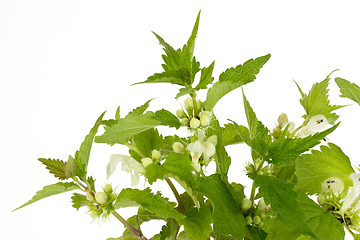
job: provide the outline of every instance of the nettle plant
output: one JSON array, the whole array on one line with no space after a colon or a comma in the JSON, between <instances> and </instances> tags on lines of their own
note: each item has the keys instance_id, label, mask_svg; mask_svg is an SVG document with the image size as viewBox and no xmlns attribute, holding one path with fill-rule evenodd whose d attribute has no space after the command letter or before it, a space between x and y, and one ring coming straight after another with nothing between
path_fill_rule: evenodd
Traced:
<instances>
[{"instance_id":1,"label":"nettle plant","mask_svg":"<svg viewBox=\"0 0 360 240\"><path fill-rule=\"evenodd\" d=\"M247 127L233 121L221 126L212 110L220 99L233 90L254 81L261 68L270 58L270 54L253 59L221 73L217 82L212 76L214 61L207 67L201 67L193 54L199 22L200 12L190 37L184 47L176 50L155 33L165 52L163 56L163 72L154 74L141 83L168 83L181 86L176 98L184 97L185 101L174 114L169 110L147 111L150 100L121 118L119 107L113 119L103 120L104 112L97 120L77 152L66 161L48 158L38 159L60 182L46 186L29 201L18 208L22 208L43 198L65 192L78 191L71 196L73 207L77 209L85 207L93 219L106 220L112 215L126 227L121 237L108 239L148 239L141 231L141 223L162 219L165 223L159 233L149 239L262 239L290 240L321 239L333 240L344 239L346 228L355 239L360 239L360 172L354 170L349 159L338 146L328 141L326 137L339 126L338 115L333 112L343 106L330 105L328 94L330 75L324 80L314 84L307 94L299 88L301 97L300 102L304 109L303 122L299 127L288 121L287 115L283 113L278 118L276 126L272 129L267 128L257 117L242 91ZM95 179L86 173L93 141L110 145L121 144L129 148L128 154L113 154L107 166L108 177L113 174L117 165L121 162L121 169L131 174L132 188L116 189L109 183L99 189L95 189ZM250 147L252 160L245 168L248 177L253 180L250 196L245 196L243 184L229 181L227 176L231 161L225 146L244 143ZM360 104L360 87L341 78L335 78L342 95ZM175 196L177 203L170 201L159 192L155 193L151 190L152 183L163 180L167 183ZM186 136L162 136L157 129L160 125L177 129L184 128L188 130ZM138 207L138 213L126 220L121 215L121 208ZM150 187L143 189L134 188L143 176ZM206 100L197 99L197 91L207 91ZM215 162L214 172L205 171L210 162ZM102 135L96 136L100 125L106 129ZM181 194L172 181L177 182L183 188ZM199 81L194 82L196 74L200 74ZM318 150L312 149L319 144Z\"/></svg>"}]
</instances>

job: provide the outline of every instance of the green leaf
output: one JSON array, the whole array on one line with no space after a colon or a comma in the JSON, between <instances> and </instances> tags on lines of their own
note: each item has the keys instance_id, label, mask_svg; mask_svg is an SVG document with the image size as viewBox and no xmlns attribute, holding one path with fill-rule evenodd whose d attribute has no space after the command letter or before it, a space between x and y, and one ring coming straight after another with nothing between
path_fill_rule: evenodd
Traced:
<instances>
[{"instance_id":1,"label":"green leaf","mask_svg":"<svg viewBox=\"0 0 360 240\"><path fill-rule=\"evenodd\" d=\"M177 94L175 98L177 99L182 96L189 94L195 91L195 89L191 87L187 87L179 89L179 93Z\"/></svg>"},{"instance_id":2,"label":"green leaf","mask_svg":"<svg viewBox=\"0 0 360 240\"><path fill-rule=\"evenodd\" d=\"M216 172L218 173L227 175L229 167L231 163L231 159L226 150L223 141L223 133L222 129L219 124L218 120L213 116L210 123L208 130L206 133L206 136L209 137L213 135L217 136L216 152L214 156L214 157L216 164Z\"/></svg>"},{"instance_id":3,"label":"green leaf","mask_svg":"<svg viewBox=\"0 0 360 240\"><path fill-rule=\"evenodd\" d=\"M75 192L71 198L73 203L72 207L73 206L77 211L80 207L87 206L89 204L88 200L87 200L85 195L80 194L76 193Z\"/></svg>"},{"instance_id":4,"label":"green leaf","mask_svg":"<svg viewBox=\"0 0 360 240\"><path fill-rule=\"evenodd\" d=\"M87 136L86 136L79 149L75 154L74 162L75 162L77 169L78 176L79 176L81 180L85 180L86 176L86 173L92 145L95 136L100 125L103 117L105 113L104 111L97 120L95 124Z\"/></svg>"},{"instance_id":5,"label":"green leaf","mask_svg":"<svg viewBox=\"0 0 360 240\"><path fill-rule=\"evenodd\" d=\"M303 117L307 120L314 116L319 115L324 115L331 124L332 124L337 120L339 116L332 111L339 109L343 106L330 105L330 101L328 99L328 86L330 78L331 72L326 78L326 79L318 83L314 84L308 94L304 94L298 85L302 97L300 100L301 105L304 107L306 113Z\"/></svg>"},{"instance_id":6,"label":"green leaf","mask_svg":"<svg viewBox=\"0 0 360 240\"><path fill-rule=\"evenodd\" d=\"M12 211L14 211L31 204L40 200L47 197L65 192L74 190L79 189L81 189L75 183L71 182L58 182L58 183L45 186L42 190L38 191L34 197L33 195L33 198L24 204L17 208Z\"/></svg>"},{"instance_id":7,"label":"green leaf","mask_svg":"<svg viewBox=\"0 0 360 240\"><path fill-rule=\"evenodd\" d=\"M193 208L189 209L186 213L186 218L182 220L179 220L180 224L184 225L184 230L188 232L188 237L190 237L190 239L197 240L205 240L209 237L212 230L211 224L212 222L211 212L211 208L209 207L204 207L206 208L201 208L198 210L197 208Z\"/></svg>"},{"instance_id":8,"label":"green leaf","mask_svg":"<svg viewBox=\"0 0 360 240\"><path fill-rule=\"evenodd\" d=\"M349 159L342 151L339 147L329 142L329 146L321 146L320 151L316 150L311 151L311 154L305 154L299 157L296 161L296 170L297 182L296 189L304 192L310 194L321 193L321 183L328 178L335 176L341 178L346 186L351 186L353 182L349 179L349 175L354 172Z\"/></svg>"},{"instance_id":9,"label":"green leaf","mask_svg":"<svg viewBox=\"0 0 360 240\"><path fill-rule=\"evenodd\" d=\"M210 199L213 205L213 211L212 215L214 223L213 224L213 231L215 235L222 235L230 237L237 239L242 239L246 236L245 231L246 224L243 216L237 203L227 185L222 178L220 174L213 174L212 176L206 177L200 179L200 190L204 195Z\"/></svg>"},{"instance_id":10,"label":"green leaf","mask_svg":"<svg viewBox=\"0 0 360 240\"><path fill-rule=\"evenodd\" d=\"M188 87L193 83L196 73L200 71L199 64L193 56L194 46L199 24L200 12L199 12L191 35L188 40L186 45L181 49L176 50L171 46L162 38L158 34L154 33L160 44L164 47L165 55L162 55L164 62L163 66L164 72L160 73L156 73L148 78L146 81L135 84L146 83L168 83L175 84Z\"/></svg>"},{"instance_id":11,"label":"green leaf","mask_svg":"<svg viewBox=\"0 0 360 240\"><path fill-rule=\"evenodd\" d=\"M107 129L104 134L95 138L95 142L100 143L106 143L112 145L117 143L122 144L130 139L134 135L159 125L161 125L160 121L154 118L154 116L147 114L142 115L130 115L124 118L119 120L118 123Z\"/></svg>"},{"instance_id":12,"label":"green leaf","mask_svg":"<svg viewBox=\"0 0 360 240\"><path fill-rule=\"evenodd\" d=\"M37 159L43 164L47 167L45 168L48 169L50 173L55 174L53 175L61 180L63 180L67 179L67 177L64 170L66 164L64 161L57 159L53 159L47 158L49 159L42 158Z\"/></svg>"},{"instance_id":13,"label":"green leaf","mask_svg":"<svg viewBox=\"0 0 360 240\"><path fill-rule=\"evenodd\" d=\"M263 240L267 239L267 233L260 228L251 226L247 226L248 232L249 235L251 235L247 238L254 240Z\"/></svg>"},{"instance_id":14,"label":"green leaf","mask_svg":"<svg viewBox=\"0 0 360 240\"><path fill-rule=\"evenodd\" d=\"M296 226L304 232L317 239L319 239L317 235L313 231L308 224L304 215L301 210L297 200L298 195L293 189L294 186L291 184L283 182L272 177L267 176L257 175L256 178L256 184L260 186L259 192L264 198L266 204L271 204L272 211L276 214L282 219Z\"/></svg>"},{"instance_id":15,"label":"green leaf","mask_svg":"<svg viewBox=\"0 0 360 240\"><path fill-rule=\"evenodd\" d=\"M224 146L241 143L245 142L244 141L240 134L238 134L236 129L235 128L234 124L229 123L224 125L224 128L222 128L223 132L223 140ZM248 133L249 132L247 128L243 126L239 126L240 131L244 132L244 134Z\"/></svg>"},{"instance_id":16,"label":"green leaf","mask_svg":"<svg viewBox=\"0 0 360 240\"><path fill-rule=\"evenodd\" d=\"M340 89L341 94L342 93L341 97L348 98L354 101L360 105L360 87L354 83L352 83L342 78L337 77L336 79L335 77L335 81Z\"/></svg>"},{"instance_id":17,"label":"green leaf","mask_svg":"<svg viewBox=\"0 0 360 240\"><path fill-rule=\"evenodd\" d=\"M147 109L148 108L150 103L153 99L148 100L147 102L140 106L134 109L130 112L127 115L127 116L132 115L140 115L144 113ZM120 115L117 116L119 117L115 117L115 119L120 120Z\"/></svg>"},{"instance_id":18,"label":"green leaf","mask_svg":"<svg viewBox=\"0 0 360 240\"><path fill-rule=\"evenodd\" d=\"M209 111L211 111L219 100L228 93L237 88L255 80L255 75L259 73L260 69L270 58L270 54L264 56L249 60L242 65L238 65L237 67L228 69L219 76L219 81L214 84L208 91L206 100L204 103L204 108Z\"/></svg>"},{"instance_id":19,"label":"green leaf","mask_svg":"<svg viewBox=\"0 0 360 240\"><path fill-rule=\"evenodd\" d=\"M174 240L178 239L176 237L179 230L179 226L175 220L173 219L169 219L167 222L167 224L163 226L161 231L160 234L160 240Z\"/></svg>"},{"instance_id":20,"label":"green leaf","mask_svg":"<svg viewBox=\"0 0 360 240\"><path fill-rule=\"evenodd\" d=\"M306 221L314 233L317 233L318 239L325 240L333 240L344 239L344 229L340 222L335 218L326 212L307 196L303 193L298 193L297 201L299 205L300 211L304 214ZM303 240L307 239L309 240L314 239L305 233L299 228L292 224L280 218L274 218L265 223L265 229L268 233L266 240Z\"/></svg>"},{"instance_id":21,"label":"green leaf","mask_svg":"<svg viewBox=\"0 0 360 240\"><path fill-rule=\"evenodd\" d=\"M153 149L159 150L162 148L163 144L163 139L161 135L159 134L157 129L152 128L150 129L149 129L134 135L132 140L138 150L144 155L151 158L152 154ZM134 159L135 159L140 162L142 157L139 154L132 150L131 155Z\"/></svg>"},{"instance_id":22,"label":"green leaf","mask_svg":"<svg viewBox=\"0 0 360 240\"><path fill-rule=\"evenodd\" d=\"M114 205L116 209L120 208L141 206L143 208L159 216L167 218L183 219L185 216L176 211L168 200L162 197L158 194L153 194L149 188L144 189L144 190L125 188L119 194Z\"/></svg>"},{"instance_id":23,"label":"green leaf","mask_svg":"<svg viewBox=\"0 0 360 240\"><path fill-rule=\"evenodd\" d=\"M332 127L322 132L315 133L314 135L311 135L304 138L287 138L285 135L281 136L275 141L270 145L268 156L272 159L272 163L277 166L281 167L288 164L292 164L301 154L307 151L313 147L319 144L325 137L336 129L339 125L339 123Z\"/></svg>"},{"instance_id":24,"label":"green leaf","mask_svg":"<svg viewBox=\"0 0 360 240\"><path fill-rule=\"evenodd\" d=\"M81 176L87 173L76 172L77 168L75 161L71 155L69 155L68 160L66 163L65 167L64 165L64 170L66 177L67 178L71 178L77 175Z\"/></svg>"},{"instance_id":25,"label":"green leaf","mask_svg":"<svg viewBox=\"0 0 360 240\"><path fill-rule=\"evenodd\" d=\"M214 79L212 76L212 74L214 67L215 61L213 61L210 65L210 66L206 68L206 67L201 69L201 75L200 80L198 84L195 88L196 90L205 89L206 89L208 84L212 83Z\"/></svg>"},{"instance_id":26,"label":"green leaf","mask_svg":"<svg viewBox=\"0 0 360 240\"><path fill-rule=\"evenodd\" d=\"M161 125L163 125L171 127L175 127L176 129L180 128L181 124L181 123L177 117L175 115L168 111L164 109L162 109L155 112L156 119L160 121Z\"/></svg>"}]
</instances>

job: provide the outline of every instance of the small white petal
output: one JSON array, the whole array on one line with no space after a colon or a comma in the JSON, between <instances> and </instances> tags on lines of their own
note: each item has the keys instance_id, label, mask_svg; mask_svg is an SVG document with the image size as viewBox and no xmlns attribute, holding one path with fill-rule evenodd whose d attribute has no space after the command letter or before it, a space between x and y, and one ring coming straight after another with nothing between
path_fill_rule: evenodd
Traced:
<instances>
[{"instance_id":1,"label":"small white petal","mask_svg":"<svg viewBox=\"0 0 360 240\"><path fill-rule=\"evenodd\" d=\"M360 189L360 173L353 173L349 176L351 180L352 178L353 183L353 187L359 189L360 191L359 187Z\"/></svg>"},{"instance_id":2,"label":"small white petal","mask_svg":"<svg viewBox=\"0 0 360 240\"><path fill-rule=\"evenodd\" d=\"M146 158L142 158L141 161L143 165L145 168L149 165L153 163L153 160L151 158L147 157Z\"/></svg>"},{"instance_id":3,"label":"small white petal","mask_svg":"<svg viewBox=\"0 0 360 240\"><path fill-rule=\"evenodd\" d=\"M131 186L137 186L139 184L140 180L140 175L138 173L135 173L131 174Z\"/></svg>"},{"instance_id":4,"label":"small white petal","mask_svg":"<svg viewBox=\"0 0 360 240\"><path fill-rule=\"evenodd\" d=\"M327 118L323 115L317 115L311 118L310 119L307 125L308 126L313 130L321 130L325 128L328 124L328 122Z\"/></svg>"},{"instance_id":5,"label":"small white petal","mask_svg":"<svg viewBox=\"0 0 360 240\"><path fill-rule=\"evenodd\" d=\"M203 145L205 149L205 151L203 153L204 157L212 157L215 153L216 152L215 145L213 143L209 142L205 142L204 144L203 142Z\"/></svg>"},{"instance_id":6,"label":"small white petal","mask_svg":"<svg viewBox=\"0 0 360 240\"><path fill-rule=\"evenodd\" d=\"M327 179L321 184L322 191L325 193L331 192L335 194L337 197L344 189L344 184L342 180L340 178L336 177L331 177Z\"/></svg>"},{"instance_id":7,"label":"small white petal","mask_svg":"<svg viewBox=\"0 0 360 240\"><path fill-rule=\"evenodd\" d=\"M205 150L205 148L203 144L200 140L198 140L194 142L189 144L187 147L187 150L191 152L193 155L197 155L199 154L201 155Z\"/></svg>"},{"instance_id":8,"label":"small white petal","mask_svg":"<svg viewBox=\"0 0 360 240\"><path fill-rule=\"evenodd\" d=\"M114 172L119 162L120 162L125 158L129 156L118 154L113 154L110 156L110 160L107 166L107 178L109 178Z\"/></svg>"}]
</instances>

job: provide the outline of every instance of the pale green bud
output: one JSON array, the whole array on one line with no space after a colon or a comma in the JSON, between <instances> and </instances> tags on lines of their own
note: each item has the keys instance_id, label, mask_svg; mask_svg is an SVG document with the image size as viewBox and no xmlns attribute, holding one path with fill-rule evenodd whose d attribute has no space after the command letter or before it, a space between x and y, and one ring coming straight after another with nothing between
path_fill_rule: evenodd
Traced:
<instances>
[{"instance_id":1,"label":"pale green bud","mask_svg":"<svg viewBox=\"0 0 360 240\"><path fill-rule=\"evenodd\" d=\"M114 201L116 197L117 196L113 193L112 192L109 196L110 202Z\"/></svg>"},{"instance_id":2,"label":"pale green bud","mask_svg":"<svg viewBox=\"0 0 360 240\"><path fill-rule=\"evenodd\" d=\"M185 149L183 144L179 142L174 142L172 146L173 149L175 153L184 153L184 151Z\"/></svg>"},{"instance_id":3,"label":"pale green bud","mask_svg":"<svg viewBox=\"0 0 360 240\"><path fill-rule=\"evenodd\" d=\"M260 217L261 216L254 216L253 218L253 222L255 225L259 225L262 221Z\"/></svg>"},{"instance_id":4,"label":"pale green bud","mask_svg":"<svg viewBox=\"0 0 360 240\"><path fill-rule=\"evenodd\" d=\"M159 151L154 149L152 152L152 159L157 160L161 158L161 155Z\"/></svg>"},{"instance_id":5,"label":"pale green bud","mask_svg":"<svg viewBox=\"0 0 360 240\"><path fill-rule=\"evenodd\" d=\"M189 118L183 118L182 120L181 118L181 123L185 126L189 126L189 121L190 123Z\"/></svg>"},{"instance_id":6,"label":"pale green bud","mask_svg":"<svg viewBox=\"0 0 360 240\"><path fill-rule=\"evenodd\" d=\"M262 220L264 220L266 218L266 214L264 212L259 215Z\"/></svg>"},{"instance_id":7,"label":"pale green bud","mask_svg":"<svg viewBox=\"0 0 360 240\"><path fill-rule=\"evenodd\" d=\"M210 121L210 118L208 116L204 115L203 114L200 118L200 120L201 126L205 126L204 127L209 125Z\"/></svg>"},{"instance_id":8,"label":"pale green bud","mask_svg":"<svg viewBox=\"0 0 360 240\"><path fill-rule=\"evenodd\" d=\"M217 137L218 139L217 135L213 135L209 137L208 136L207 142L209 142L213 144L215 147L217 144Z\"/></svg>"},{"instance_id":9,"label":"pale green bud","mask_svg":"<svg viewBox=\"0 0 360 240\"><path fill-rule=\"evenodd\" d=\"M187 116L185 112L182 110L180 109L176 111L176 114L179 119L186 118Z\"/></svg>"},{"instance_id":10,"label":"pale green bud","mask_svg":"<svg viewBox=\"0 0 360 240\"><path fill-rule=\"evenodd\" d=\"M202 104L201 100L198 99L196 102L197 108L198 109L200 110L202 106Z\"/></svg>"},{"instance_id":11,"label":"pale green bud","mask_svg":"<svg viewBox=\"0 0 360 240\"><path fill-rule=\"evenodd\" d=\"M267 204L266 206L265 202L263 198L261 198L258 203L258 209L260 210L264 210L267 208Z\"/></svg>"},{"instance_id":12,"label":"pale green bud","mask_svg":"<svg viewBox=\"0 0 360 240\"><path fill-rule=\"evenodd\" d=\"M202 116L205 115L209 117L211 116L211 112L209 111L203 111L202 114Z\"/></svg>"},{"instance_id":13,"label":"pale green bud","mask_svg":"<svg viewBox=\"0 0 360 240\"><path fill-rule=\"evenodd\" d=\"M151 158L147 157L146 158L142 158L141 160L142 164L145 168L149 165L153 163L153 160Z\"/></svg>"},{"instance_id":14,"label":"pale green bud","mask_svg":"<svg viewBox=\"0 0 360 240\"><path fill-rule=\"evenodd\" d=\"M100 217L102 213L102 211L98 210L96 211L92 211L91 213L91 217L94 219L96 219Z\"/></svg>"},{"instance_id":15,"label":"pale green bud","mask_svg":"<svg viewBox=\"0 0 360 240\"><path fill-rule=\"evenodd\" d=\"M318 202L320 206L322 206L326 204L326 197L323 195L318 195L317 198L317 202Z\"/></svg>"},{"instance_id":16,"label":"pale green bud","mask_svg":"<svg viewBox=\"0 0 360 240\"><path fill-rule=\"evenodd\" d=\"M91 202L93 202L95 200L93 196L90 192L86 192L86 199Z\"/></svg>"},{"instance_id":17,"label":"pale green bud","mask_svg":"<svg viewBox=\"0 0 360 240\"><path fill-rule=\"evenodd\" d=\"M251 216L249 214L245 219L245 221L247 225L251 225L253 221Z\"/></svg>"},{"instance_id":18,"label":"pale green bud","mask_svg":"<svg viewBox=\"0 0 360 240\"><path fill-rule=\"evenodd\" d=\"M107 194L103 192L97 192L95 195L95 197L96 201L100 204L105 204L107 201Z\"/></svg>"},{"instance_id":19,"label":"pale green bud","mask_svg":"<svg viewBox=\"0 0 360 240\"><path fill-rule=\"evenodd\" d=\"M194 107L192 98L188 97L184 102L185 108L190 111L192 111Z\"/></svg>"},{"instance_id":20,"label":"pale green bud","mask_svg":"<svg viewBox=\"0 0 360 240\"><path fill-rule=\"evenodd\" d=\"M246 211L251 208L252 204L252 203L250 199L244 198L241 203L241 209L244 211Z\"/></svg>"},{"instance_id":21,"label":"pale green bud","mask_svg":"<svg viewBox=\"0 0 360 240\"><path fill-rule=\"evenodd\" d=\"M105 193L111 193L112 192L112 188L111 184L106 184L103 189Z\"/></svg>"},{"instance_id":22,"label":"pale green bud","mask_svg":"<svg viewBox=\"0 0 360 240\"><path fill-rule=\"evenodd\" d=\"M200 120L199 120L196 118L192 118L190 121L190 127L193 128L198 128L200 125Z\"/></svg>"},{"instance_id":23,"label":"pale green bud","mask_svg":"<svg viewBox=\"0 0 360 240\"><path fill-rule=\"evenodd\" d=\"M286 114L285 113L281 113L279 116L277 122L278 120L278 126L280 129L287 125L288 123L288 118Z\"/></svg>"}]
</instances>

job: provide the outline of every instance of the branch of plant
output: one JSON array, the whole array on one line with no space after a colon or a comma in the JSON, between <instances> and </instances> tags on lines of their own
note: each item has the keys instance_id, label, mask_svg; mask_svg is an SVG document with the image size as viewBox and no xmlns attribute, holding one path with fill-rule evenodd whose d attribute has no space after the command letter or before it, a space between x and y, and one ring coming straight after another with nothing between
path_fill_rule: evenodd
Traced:
<instances>
[{"instance_id":1,"label":"branch of plant","mask_svg":"<svg viewBox=\"0 0 360 240\"><path fill-rule=\"evenodd\" d=\"M175 187L169 178L165 178L165 180L171 189L174 195L177 200L179 207L180 212L183 214L187 213L186 212L186 210L181 198L180 195Z\"/></svg>"},{"instance_id":2,"label":"branch of plant","mask_svg":"<svg viewBox=\"0 0 360 240\"><path fill-rule=\"evenodd\" d=\"M114 216L128 229L139 237L139 239L143 240L147 240L147 238L142 234L143 233L132 226L132 225L123 218L114 210L110 213Z\"/></svg>"},{"instance_id":3,"label":"branch of plant","mask_svg":"<svg viewBox=\"0 0 360 240\"><path fill-rule=\"evenodd\" d=\"M251 192L250 199L252 203L252 205L254 204L255 196L256 187L255 180L253 180ZM257 174L259 170L261 170L262 167L265 161L266 160L261 160L260 165L259 163L258 167L255 167L255 162L253 166L254 166L255 173Z\"/></svg>"}]
</instances>

